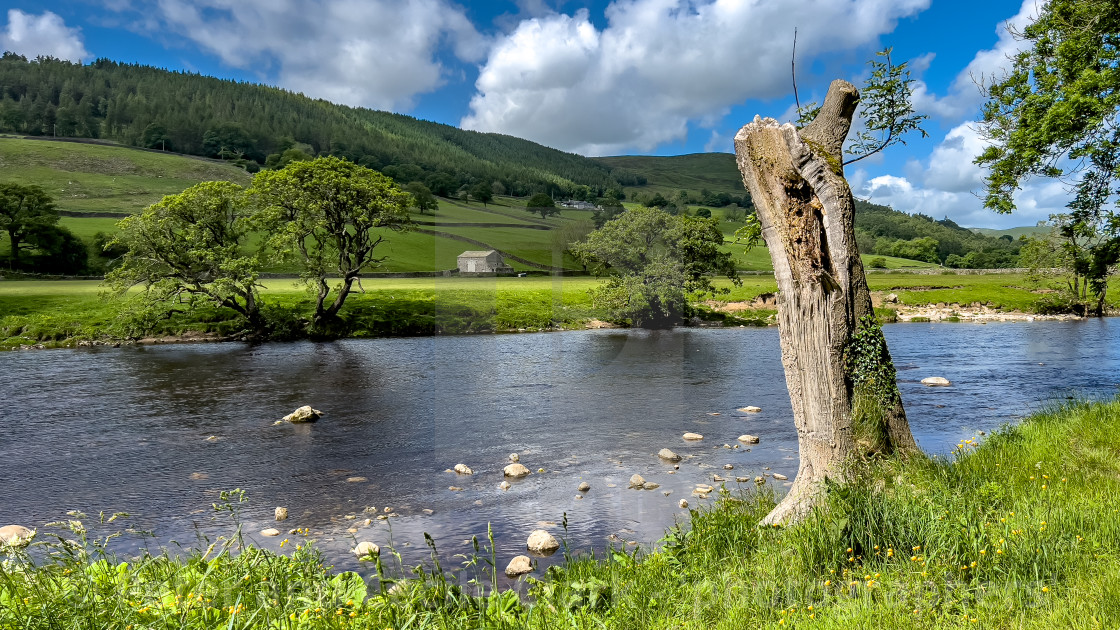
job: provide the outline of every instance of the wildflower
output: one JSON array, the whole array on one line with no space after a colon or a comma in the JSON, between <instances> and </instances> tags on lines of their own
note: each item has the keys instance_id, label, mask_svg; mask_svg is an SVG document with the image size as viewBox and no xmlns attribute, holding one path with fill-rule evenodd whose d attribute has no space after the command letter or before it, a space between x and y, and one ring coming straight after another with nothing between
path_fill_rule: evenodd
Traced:
<instances>
[{"instance_id":1,"label":"wildflower","mask_svg":"<svg viewBox=\"0 0 1120 630\"><path fill-rule=\"evenodd\" d=\"M1049 592L1049 588L1048 586L1044 586L1041 591L1045 593Z\"/></svg>"},{"instance_id":2,"label":"wildflower","mask_svg":"<svg viewBox=\"0 0 1120 630\"><path fill-rule=\"evenodd\" d=\"M831 584L831 580L826 580L824 584L826 586L830 586Z\"/></svg>"}]
</instances>

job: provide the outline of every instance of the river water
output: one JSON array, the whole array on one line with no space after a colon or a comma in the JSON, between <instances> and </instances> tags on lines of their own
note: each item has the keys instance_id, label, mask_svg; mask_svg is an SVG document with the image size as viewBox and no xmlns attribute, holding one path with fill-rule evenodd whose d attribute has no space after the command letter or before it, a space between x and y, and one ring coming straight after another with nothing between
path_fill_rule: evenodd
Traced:
<instances>
[{"instance_id":1,"label":"river water","mask_svg":"<svg viewBox=\"0 0 1120 630\"><path fill-rule=\"evenodd\" d=\"M154 532L156 541L195 544L197 535L230 534L231 522L211 509L221 489L243 488L248 494L240 518L256 543L277 549L282 539L256 536L261 527L308 528L331 563L344 570L359 567L347 552L357 539L392 545L412 564L425 556L423 532L431 533L443 556L466 552L470 538L493 528L500 566L522 551L528 532L542 526L580 550L654 541L688 514L677 503L713 475L752 477L768 470L793 477L797 468L796 437L779 357L777 329L620 330L256 345L214 344L82 349L0 353L0 395L5 411L0 429L0 522L37 526L75 510L131 513L127 526ZM899 384L916 439L927 453L948 453L959 440L1016 420L1051 401L1073 396L1112 397L1120 384L1120 319L1071 322L887 325L884 330L899 373ZM304 403L326 412L318 424L273 426L274 421ZM513 451L535 473L501 491L502 469ZM677 472L654 456L664 446L686 457ZM629 490L626 483L634 472L662 486L655 490ZM750 448L726 449L744 432L760 436L761 443ZM924 388L919 379L937 375L952 380L951 388ZM398 515L365 525L370 507ZM274 506L287 506L291 517L278 525L271 519ZM444 472L459 462L474 469L470 477ZM700 443L681 440L686 430L705 435ZM592 485L585 498L576 499L581 480ZM760 406L761 414L737 413L744 405Z\"/></svg>"}]
</instances>

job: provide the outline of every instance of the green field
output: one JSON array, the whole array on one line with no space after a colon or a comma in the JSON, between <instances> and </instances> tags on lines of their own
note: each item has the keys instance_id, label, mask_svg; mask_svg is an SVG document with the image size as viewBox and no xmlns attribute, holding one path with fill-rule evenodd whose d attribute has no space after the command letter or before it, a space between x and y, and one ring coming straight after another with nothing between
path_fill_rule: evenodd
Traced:
<instances>
[{"instance_id":1,"label":"green field","mask_svg":"<svg viewBox=\"0 0 1120 630\"><path fill-rule=\"evenodd\" d=\"M342 314L351 337L369 337L582 328L592 318L609 319L607 314L594 308L588 291L602 282L599 278L531 276L492 278L365 278L361 292L350 295ZM0 349L36 344L71 345L79 341L127 339L138 335L129 317L120 317L127 305L123 300L102 300L99 281L56 281L0 280ZM1013 274L973 275L920 275L897 273L875 273L868 276L871 290L896 293L902 306L986 304L996 309L1036 312L1046 296L1034 292L1024 276ZM159 321L141 336L173 336L199 333L222 336L238 332L240 324L231 312L205 307L196 312ZM310 296L292 279L265 279L264 301L281 324L310 311ZM772 275L742 276L742 286L734 287L727 279L715 279L715 286L730 290L716 299L727 302L747 302L778 289ZM729 320L730 325L763 323L772 310L738 313L739 319ZM1120 278L1110 285L1111 308L1120 307ZM717 313L704 317L724 317Z\"/></svg>"},{"instance_id":2,"label":"green field","mask_svg":"<svg viewBox=\"0 0 1120 630\"><path fill-rule=\"evenodd\" d=\"M225 180L247 185L250 175L242 169L216 161L121 147L5 137L0 137L0 181L39 185L54 197L59 210L72 212L128 214L138 212L169 194L176 194L201 181Z\"/></svg>"},{"instance_id":3,"label":"green field","mask_svg":"<svg viewBox=\"0 0 1120 630\"><path fill-rule=\"evenodd\" d=\"M659 193L668 198L674 198L681 189L699 197L701 189L706 189L714 193L724 192L737 196L744 194L744 184L735 162L735 156L728 153L703 153L677 156L619 156L596 158L601 162L613 168L623 168L646 176L648 185L639 187L627 187L623 190L629 196L636 192L647 194Z\"/></svg>"}]
</instances>

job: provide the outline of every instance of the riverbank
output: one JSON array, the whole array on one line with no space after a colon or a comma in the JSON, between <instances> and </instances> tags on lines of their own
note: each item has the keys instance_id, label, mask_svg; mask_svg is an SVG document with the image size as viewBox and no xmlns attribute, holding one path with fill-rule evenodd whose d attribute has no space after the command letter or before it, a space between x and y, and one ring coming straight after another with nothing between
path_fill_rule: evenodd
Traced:
<instances>
[{"instance_id":1,"label":"riverbank","mask_svg":"<svg viewBox=\"0 0 1120 630\"><path fill-rule=\"evenodd\" d=\"M586 277L527 277L523 278L386 278L365 280L364 291L350 295L342 314L350 337L360 338L580 329L614 323L607 314L593 305L588 291L602 280ZM125 300L103 298L98 281L3 280L0 284L0 349L131 343L144 339L163 342L236 338L242 326L231 311L209 307L165 317L131 311ZM1039 292L1021 274L959 275L920 275L897 273L870 273L869 284L881 304L880 316L886 321L984 321L1032 318L1051 308L1051 293ZM732 286L724 279L715 284L731 291L705 304L697 323L711 325L764 325L773 324L775 282L770 276L745 276L741 287ZM293 280L266 279L262 299L282 338L299 335L299 318L310 311L310 298ZM1120 291L1120 281L1114 280L1112 308Z\"/></svg>"},{"instance_id":2,"label":"riverbank","mask_svg":"<svg viewBox=\"0 0 1120 630\"><path fill-rule=\"evenodd\" d=\"M515 588L488 590L498 583L486 540L479 541L471 557L439 555L415 571L399 566L391 549L383 549L371 564L385 579L365 581L355 573L334 574L302 532L291 533L279 552L241 546L237 536L191 551L158 552L128 559L113 557L94 536L114 525L81 515L42 529L26 552L9 552L0 569L0 627L294 628L741 628L746 627L1107 628L1120 626L1120 516L1113 499L1120 490L1120 402L1075 403L1033 416L1018 426L961 442L952 457L879 460L864 467L860 481L831 492L827 510L792 528L759 528L755 524L778 497L768 486L742 494L725 493L713 508L692 512L688 526L668 531L655 549L573 558L518 582ZM237 511L238 495L230 495L214 509Z\"/></svg>"}]
</instances>

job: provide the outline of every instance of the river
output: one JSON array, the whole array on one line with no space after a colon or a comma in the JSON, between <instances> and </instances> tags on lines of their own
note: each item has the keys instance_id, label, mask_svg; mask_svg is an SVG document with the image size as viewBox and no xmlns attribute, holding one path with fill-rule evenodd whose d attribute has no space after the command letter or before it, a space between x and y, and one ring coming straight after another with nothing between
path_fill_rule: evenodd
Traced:
<instances>
[{"instance_id":1,"label":"river","mask_svg":"<svg viewBox=\"0 0 1120 630\"><path fill-rule=\"evenodd\" d=\"M0 353L0 395L6 412L0 435L0 522L39 526L72 510L131 513L113 526L153 531L156 541L195 544L197 537L231 533L230 521L211 509L221 489L243 488L248 494L240 518L256 543L276 549L286 536L266 539L255 534L263 527L306 528L338 569L359 567L347 552L357 539L395 546L410 564L424 557L423 532L431 533L443 556L465 552L470 539L493 526L500 566L522 550L529 531L546 527L577 550L656 541L670 525L688 516L677 504L697 484L717 474L730 478L776 472L793 477L797 467L796 439L779 356L777 329L618 330L250 345L230 343ZM1045 404L1071 396L1112 397L1120 384L1120 319L974 324L897 324L884 327L913 431L925 452L945 454L960 440L1016 420ZM316 424L274 426L273 422L304 403L326 412ZM509 453L535 472L503 492L499 486ZM677 472L653 455L664 446L686 457ZM634 472L662 486L655 490L629 490L626 482ZM746 432L761 437L754 447L724 448ZM925 376L945 376L953 386L933 389L918 383ZM288 506L290 518L279 525L271 518L275 506ZM469 477L444 472L460 462L475 470ZM680 439L687 430L705 435L698 443ZM745 404L762 407L761 414L737 413ZM584 498L577 498L580 481L592 485ZM396 515L379 521L366 508Z\"/></svg>"}]
</instances>

